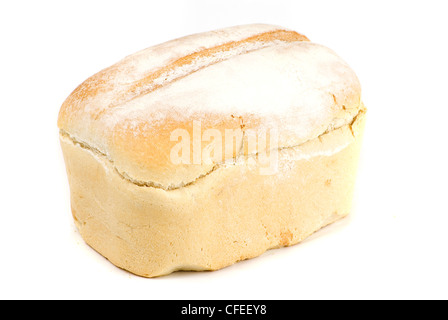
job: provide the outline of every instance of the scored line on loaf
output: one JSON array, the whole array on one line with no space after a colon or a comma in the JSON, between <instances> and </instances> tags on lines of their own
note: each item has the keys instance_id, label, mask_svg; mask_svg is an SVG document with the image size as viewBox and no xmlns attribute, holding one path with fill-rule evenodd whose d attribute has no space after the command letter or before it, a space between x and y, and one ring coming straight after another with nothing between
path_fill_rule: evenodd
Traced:
<instances>
[{"instance_id":1,"label":"scored line on loaf","mask_svg":"<svg viewBox=\"0 0 448 320\"><path fill-rule=\"evenodd\" d=\"M173 62L159 69L140 80L135 82L106 109L97 114L97 118L108 110L122 105L141 96L148 94L168 84L185 77L197 71L212 65L242 54L251 52L281 43L304 41L310 41L307 37L294 31L280 30L276 30L255 35L239 41L234 41L192 53L180 58Z\"/></svg>"}]
</instances>

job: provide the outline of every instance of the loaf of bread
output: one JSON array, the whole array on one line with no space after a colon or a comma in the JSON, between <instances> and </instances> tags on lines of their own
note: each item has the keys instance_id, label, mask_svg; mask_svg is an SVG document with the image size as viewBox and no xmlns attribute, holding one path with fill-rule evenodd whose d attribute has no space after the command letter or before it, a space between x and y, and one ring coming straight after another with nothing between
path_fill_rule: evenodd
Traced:
<instances>
[{"instance_id":1,"label":"loaf of bread","mask_svg":"<svg viewBox=\"0 0 448 320\"><path fill-rule=\"evenodd\" d=\"M257 24L234 27L187 36L142 50L101 71L84 82L67 98L60 111L58 124L71 192L71 207L75 223L85 242L117 266L140 276L151 277L165 275L178 270L217 270L241 260L257 257L268 249L297 244L317 230L347 215L350 211L360 146L365 118L365 109L361 101L359 80L349 66L329 48L311 42L303 35L277 26Z\"/></svg>"}]
</instances>

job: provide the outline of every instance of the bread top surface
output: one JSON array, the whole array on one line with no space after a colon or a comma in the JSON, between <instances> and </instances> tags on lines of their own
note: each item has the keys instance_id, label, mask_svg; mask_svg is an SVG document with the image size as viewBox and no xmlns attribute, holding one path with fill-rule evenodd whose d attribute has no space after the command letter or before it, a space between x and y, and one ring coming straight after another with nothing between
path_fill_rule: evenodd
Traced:
<instances>
[{"instance_id":1,"label":"bread top surface","mask_svg":"<svg viewBox=\"0 0 448 320\"><path fill-rule=\"evenodd\" d=\"M311 42L305 36L277 26L257 24L234 27L192 35L154 46L131 55L86 80L65 101L60 111L58 125L63 135L106 156L121 174L133 181L143 182L167 189L185 185L212 170L217 164L242 155L256 154L263 151L264 145L247 142L252 138L274 130L278 135L277 148L286 148L299 145L343 125L351 123L362 107L360 99L361 89L356 75L344 61L328 48ZM211 149L219 141L202 136L209 128L225 137L227 132L233 132L234 138L223 141L222 155L218 158L193 160L199 144L202 151ZM172 137L179 130L189 135L192 153L190 163L172 163L172 149L181 141ZM197 139L198 125L201 138ZM234 148L226 147L230 143Z\"/></svg>"}]
</instances>

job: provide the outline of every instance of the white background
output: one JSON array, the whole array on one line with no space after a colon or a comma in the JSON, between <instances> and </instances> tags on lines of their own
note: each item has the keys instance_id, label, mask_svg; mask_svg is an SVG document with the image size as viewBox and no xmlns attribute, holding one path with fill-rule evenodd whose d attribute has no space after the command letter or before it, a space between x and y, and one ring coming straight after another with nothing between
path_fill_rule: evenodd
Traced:
<instances>
[{"instance_id":1,"label":"white background","mask_svg":"<svg viewBox=\"0 0 448 320\"><path fill-rule=\"evenodd\" d=\"M1 141L0 258L0 299L367 299L448 299L448 185L447 120L448 116L447 9L444 1L233 1L1 1L0 6L0 137ZM292 247L270 251L258 258L243 262L216 272L195 273L185 272L155 279L140 278L117 268L84 244L73 224L70 211L68 185L58 140L57 117L60 105L77 85L101 69L140 49L184 35L234 25L248 23L271 23L291 28L334 50L349 63L358 75L363 87L363 99L368 108L368 120L352 216L320 231L304 242Z\"/></svg>"}]
</instances>

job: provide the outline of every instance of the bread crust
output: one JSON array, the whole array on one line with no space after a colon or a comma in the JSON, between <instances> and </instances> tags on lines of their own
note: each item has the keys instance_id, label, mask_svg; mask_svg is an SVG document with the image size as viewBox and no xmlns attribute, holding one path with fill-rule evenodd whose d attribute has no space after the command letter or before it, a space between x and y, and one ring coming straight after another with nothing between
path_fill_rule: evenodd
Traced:
<instances>
[{"instance_id":1,"label":"bread crust","mask_svg":"<svg viewBox=\"0 0 448 320\"><path fill-rule=\"evenodd\" d=\"M180 270L217 270L241 260L256 257L269 249L296 244L321 228L347 215L350 211L366 111L360 99L361 91L357 77L347 64L332 51L291 30L269 25L246 25L179 38L138 52L86 80L64 101L58 120L60 139L70 184L72 213L76 224L85 242L119 267L144 277L156 277ZM195 137L198 122L200 140L190 139L187 144L190 149L210 150L217 145L219 140L204 139L205 133L211 131L224 138L229 131L235 135L221 145L222 153L213 158L199 157L198 161L174 163L172 152L178 141L171 136L179 129L189 137ZM261 160L263 153L276 155L276 172L269 174L261 174L264 168ZM276 140L265 144L258 138L275 134Z\"/></svg>"},{"instance_id":2,"label":"bread crust","mask_svg":"<svg viewBox=\"0 0 448 320\"><path fill-rule=\"evenodd\" d=\"M234 164L228 164L186 186L172 190L135 184L119 174L107 158L71 140L66 136L61 136L61 143L64 153L71 190L72 213L81 235L89 245L117 266L143 277L156 277L180 270L217 270L239 261L259 256L268 249L294 245L321 228L345 216L350 212L360 147L366 114L362 110L351 124L332 131L299 146L281 151L279 162L281 173L274 176L259 175L257 165L245 159Z\"/></svg>"},{"instance_id":3,"label":"bread crust","mask_svg":"<svg viewBox=\"0 0 448 320\"><path fill-rule=\"evenodd\" d=\"M329 49L310 42L305 36L276 26L260 25L235 27L186 37L144 50L128 57L88 79L69 96L61 108L58 124L61 131L108 156L120 172L134 180L169 188L185 185L212 170L217 164L239 156L236 151L256 154L265 151L259 146L248 148L248 135L244 134L234 150L224 153L223 158L211 163L172 164L170 153L177 141L170 141L170 134L177 129L185 130L192 134L194 120L200 121L203 130L212 129L220 131L223 137L226 130L234 130L255 135L265 131L279 130L279 147L291 147L313 139L327 131L351 122L361 107L359 81L346 63ZM206 141L201 141L201 150L210 144ZM165 55L164 59L156 57Z\"/></svg>"}]
</instances>

